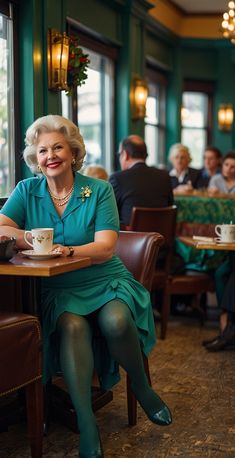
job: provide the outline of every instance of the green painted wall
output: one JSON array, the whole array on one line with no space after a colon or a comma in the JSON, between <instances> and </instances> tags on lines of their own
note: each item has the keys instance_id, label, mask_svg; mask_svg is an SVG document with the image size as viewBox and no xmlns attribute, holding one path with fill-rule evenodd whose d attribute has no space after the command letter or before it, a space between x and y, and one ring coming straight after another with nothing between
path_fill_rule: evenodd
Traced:
<instances>
[{"instance_id":1,"label":"green painted wall","mask_svg":"<svg viewBox=\"0 0 235 458\"><path fill-rule=\"evenodd\" d=\"M151 59L160 69L164 69L168 76L166 117L167 121L166 155L171 144L180 141L180 113L183 82L185 78L190 78L208 81L215 81L214 111L213 122L213 142L224 151L233 148L235 143L235 132L223 134L217 127L217 113L220 102L230 102L235 106L234 80L235 58L235 48L222 40L215 41L207 40L180 40L154 21L147 13L151 5L145 0L79 0L28 0L20 2L19 10L20 26L19 34L20 50L20 127L22 134L22 148L25 130L37 117L50 113L61 113L60 93L54 93L48 90L47 79L47 34L48 28L55 28L61 31L66 30L66 21L69 17L95 32L109 42L118 47L119 52L116 67L116 84L115 129L116 147L122 138L131 133L137 133L144 136L144 122L132 120L129 94L133 77L136 73L144 77L146 58ZM28 173L22 164L22 176Z\"/></svg>"}]
</instances>

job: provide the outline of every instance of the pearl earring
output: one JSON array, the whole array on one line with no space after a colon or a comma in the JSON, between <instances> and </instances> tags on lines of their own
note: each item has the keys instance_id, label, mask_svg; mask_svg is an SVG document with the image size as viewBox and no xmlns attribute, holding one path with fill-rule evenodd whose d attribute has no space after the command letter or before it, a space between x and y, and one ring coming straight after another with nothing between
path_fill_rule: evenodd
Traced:
<instances>
[{"instance_id":1,"label":"pearl earring","mask_svg":"<svg viewBox=\"0 0 235 458\"><path fill-rule=\"evenodd\" d=\"M38 163L37 166L38 172L42 173L42 170L40 165Z\"/></svg>"}]
</instances>

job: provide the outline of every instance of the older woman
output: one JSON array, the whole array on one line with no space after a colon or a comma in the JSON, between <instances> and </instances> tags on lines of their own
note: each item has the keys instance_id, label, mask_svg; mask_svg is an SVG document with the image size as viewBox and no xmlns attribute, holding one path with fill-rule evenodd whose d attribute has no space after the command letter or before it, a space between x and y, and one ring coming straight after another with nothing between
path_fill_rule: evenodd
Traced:
<instances>
[{"instance_id":1,"label":"older woman","mask_svg":"<svg viewBox=\"0 0 235 458\"><path fill-rule=\"evenodd\" d=\"M175 192L188 192L192 190L197 187L197 181L199 180L200 172L199 170L189 167L191 159L189 148L179 143L178 143L171 146L169 153L169 159L172 163L173 167L169 174L170 174L171 181L172 187Z\"/></svg>"},{"instance_id":2,"label":"older woman","mask_svg":"<svg viewBox=\"0 0 235 458\"><path fill-rule=\"evenodd\" d=\"M211 178L209 185L208 190L211 195L215 195L220 193L224 193L229 194L235 193L235 152L230 150L223 158L222 166L222 170L221 174L218 174Z\"/></svg>"},{"instance_id":3,"label":"older woman","mask_svg":"<svg viewBox=\"0 0 235 458\"><path fill-rule=\"evenodd\" d=\"M81 255L91 257L92 266L84 269L42 280L42 309L44 356L44 382L58 370L62 370L77 416L80 433L79 458L104 457L91 402L91 384L94 362L98 360L101 384L106 388L111 387L118 379L118 363L129 373L133 390L140 404L151 421L159 425L168 425L172 421L169 409L149 385L143 366L141 348L147 355L155 343L155 331L149 294L132 276L117 257L113 255L119 227L117 208L111 185L107 182L76 173L81 167L85 153L83 140L77 127L71 121L56 115L48 115L35 121L27 131L24 158L33 173L40 172L41 176L20 181L1 211L0 218L0 233L16 237L18 248L25 249L24 230L39 227L54 227L54 248L59 248L63 256ZM94 325L99 327L103 342L101 348L93 334Z\"/></svg>"}]
</instances>

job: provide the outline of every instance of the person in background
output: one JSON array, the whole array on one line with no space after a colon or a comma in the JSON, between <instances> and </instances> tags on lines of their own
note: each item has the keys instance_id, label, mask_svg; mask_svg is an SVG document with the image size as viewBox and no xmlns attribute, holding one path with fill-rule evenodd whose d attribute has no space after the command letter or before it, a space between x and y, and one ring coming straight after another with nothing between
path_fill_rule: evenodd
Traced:
<instances>
[{"instance_id":1,"label":"person in background","mask_svg":"<svg viewBox=\"0 0 235 458\"><path fill-rule=\"evenodd\" d=\"M221 169L222 155L221 151L217 148L213 146L207 146L204 153L204 166L201 170L199 179L197 183L197 188L199 189L203 189L208 187L209 182L212 177L220 173L221 173Z\"/></svg>"},{"instance_id":2,"label":"person in background","mask_svg":"<svg viewBox=\"0 0 235 458\"><path fill-rule=\"evenodd\" d=\"M133 206L143 207L165 207L173 204L173 195L169 175L166 170L160 170L155 167L150 167L146 165L147 152L147 148L143 139L137 135L130 135L123 140L119 146L119 156L121 171L116 172L111 175L109 180L113 187L116 199L120 220L121 223L127 225L129 224Z\"/></svg>"},{"instance_id":3,"label":"person in background","mask_svg":"<svg viewBox=\"0 0 235 458\"><path fill-rule=\"evenodd\" d=\"M108 174L104 167L100 165L96 164L89 164L89 165L85 167L82 171L83 175L97 178L108 181Z\"/></svg>"},{"instance_id":4,"label":"person in background","mask_svg":"<svg viewBox=\"0 0 235 458\"><path fill-rule=\"evenodd\" d=\"M218 280L224 279L224 285L223 292L219 289L216 288L217 299L221 310L220 321L220 329L219 334L212 338L202 342L203 345L208 351L215 352L223 350L231 345L235 345L235 276L235 254L231 250L229 257L229 265L224 267L221 265L223 276L219 270L219 268L215 274L215 281L216 287Z\"/></svg>"},{"instance_id":5,"label":"person in background","mask_svg":"<svg viewBox=\"0 0 235 458\"><path fill-rule=\"evenodd\" d=\"M230 151L223 157L222 166L222 170L220 174L217 174L210 179L208 187L208 193L213 196L221 193L230 194L235 193L235 151Z\"/></svg>"},{"instance_id":6,"label":"person in background","mask_svg":"<svg viewBox=\"0 0 235 458\"><path fill-rule=\"evenodd\" d=\"M42 318L44 367L43 372L44 384L59 371L62 372L77 415L79 431L79 458L103 458L104 454L91 402L91 387L94 365L96 361L102 388L108 389L119 380L118 363L124 368L130 377L133 392L149 419L154 423L160 425L168 425L172 422L171 413L166 405L150 386L144 370L142 351L147 355L155 343L155 329L149 293L133 276L114 253L119 230L118 212L112 186L104 180L99 180L77 173L81 168L85 153L84 142L78 127L69 120L57 115L50 115L37 119L26 131L26 147L24 151L24 158L32 173L40 173L40 177L32 177L19 182L0 212L0 235L15 236L18 249L28 248L24 238L25 229L48 227L54 228L54 249L59 250L62 256L88 256L92 260L89 267L42 280L41 291L41 310ZM95 335L98 326L100 333L98 339Z\"/></svg>"},{"instance_id":7,"label":"person in background","mask_svg":"<svg viewBox=\"0 0 235 458\"><path fill-rule=\"evenodd\" d=\"M172 188L174 191L174 193L186 193L198 188L198 182L200 175L200 171L194 168L189 167L191 160L190 152L188 147L182 144L178 143L173 145L172 145L169 151L169 159L173 166L169 174L170 176Z\"/></svg>"}]
</instances>

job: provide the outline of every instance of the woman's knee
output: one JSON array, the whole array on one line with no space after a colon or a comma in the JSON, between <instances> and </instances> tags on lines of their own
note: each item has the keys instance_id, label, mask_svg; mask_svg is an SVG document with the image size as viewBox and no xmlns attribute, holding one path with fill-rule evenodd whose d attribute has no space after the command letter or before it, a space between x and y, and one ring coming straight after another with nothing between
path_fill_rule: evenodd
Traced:
<instances>
[{"instance_id":1,"label":"woman's knee","mask_svg":"<svg viewBox=\"0 0 235 458\"><path fill-rule=\"evenodd\" d=\"M124 307L115 307L115 309L108 309L102 311L102 315L100 318L99 323L102 333L107 337L109 336L118 338L122 336L129 331L131 324L132 318L128 308L124 303Z\"/></svg>"},{"instance_id":2,"label":"woman's knee","mask_svg":"<svg viewBox=\"0 0 235 458\"><path fill-rule=\"evenodd\" d=\"M85 317L77 315L72 313L66 312L65 312L58 318L57 323L57 329L60 334L66 334L72 336L78 335L82 335L83 333L88 331L89 327L89 326L88 322Z\"/></svg>"}]
</instances>

